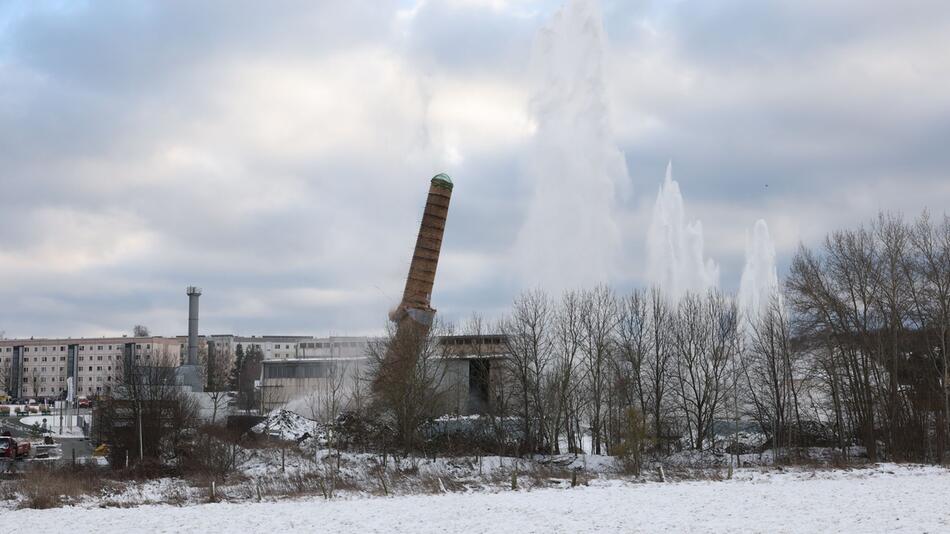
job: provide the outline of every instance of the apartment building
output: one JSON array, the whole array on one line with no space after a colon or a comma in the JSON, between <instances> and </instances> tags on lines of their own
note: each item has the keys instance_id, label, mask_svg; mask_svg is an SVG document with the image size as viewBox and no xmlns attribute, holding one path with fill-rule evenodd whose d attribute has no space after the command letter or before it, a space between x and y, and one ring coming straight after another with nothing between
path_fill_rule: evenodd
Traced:
<instances>
[{"instance_id":1,"label":"apartment building","mask_svg":"<svg viewBox=\"0 0 950 534\"><path fill-rule=\"evenodd\" d=\"M244 352L253 347L260 349L265 360L280 359L287 359L301 357L300 344L306 342L314 340L314 336L279 336L275 335L255 336L241 336L229 334L201 335L200 344L213 343L216 350L223 351L232 355L236 353L239 345ZM180 336L181 344L187 347L187 336Z\"/></svg>"},{"instance_id":2,"label":"apartment building","mask_svg":"<svg viewBox=\"0 0 950 534\"><path fill-rule=\"evenodd\" d=\"M15 397L55 398L65 394L69 378L74 378L76 396L109 396L116 384L120 383L129 362L153 366L180 366L187 351L187 336L163 337L137 337L0 340L0 393ZM254 348L260 348L264 361L286 361L324 359L363 359L372 339L363 337L266 336L241 336L229 334L202 335L199 339L199 358L208 350L215 350L216 361L231 366L239 346L245 351Z\"/></svg>"},{"instance_id":3,"label":"apartment building","mask_svg":"<svg viewBox=\"0 0 950 534\"><path fill-rule=\"evenodd\" d=\"M181 358L181 344L177 338L155 337L116 337L112 338L49 339L28 339L0 340L0 391L11 397L54 398L64 395L70 378L74 378L76 396L91 396L109 395L116 384L122 381L123 373L134 364L157 366L178 366Z\"/></svg>"}]
</instances>

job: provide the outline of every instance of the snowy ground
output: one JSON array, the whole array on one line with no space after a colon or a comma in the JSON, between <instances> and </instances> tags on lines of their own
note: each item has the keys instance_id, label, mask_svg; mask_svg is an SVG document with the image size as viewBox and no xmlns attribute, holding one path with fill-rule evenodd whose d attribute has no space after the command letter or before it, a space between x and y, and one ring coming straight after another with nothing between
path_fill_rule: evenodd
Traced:
<instances>
[{"instance_id":1,"label":"snowy ground","mask_svg":"<svg viewBox=\"0 0 950 534\"><path fill-rule=\"evenodd\" d=\"M635 484L611 481L578 488L492 493L467 493L442 495L324 501L312 499L295 501L185 506L144 506L136 508L68 508L5 512L5 525L26 525L35 532L291 532L652 532L943 532L950 531L950 511L946 499L950 492L950 472L942 468L885 465L848 471L800 471L781 473L739 469L734 480L693 482Z\"/></svg>"},{"instance_id":2,"label":"snowy ground","mask_svg":"<svg viewBox=\"0 0 950 534\"><path fill-rule=\"evenodd\" d=\"M83 416L69 415L61 417L57 414L46 414L42 415L35 415L23 417L19 419L19 424L27 426L38 425L44 434L48 433L55 437L83 437L83 433L82 429L79 425L79 419L83 418L88 424L90 416Z\"/></svg>"}]
</instances>

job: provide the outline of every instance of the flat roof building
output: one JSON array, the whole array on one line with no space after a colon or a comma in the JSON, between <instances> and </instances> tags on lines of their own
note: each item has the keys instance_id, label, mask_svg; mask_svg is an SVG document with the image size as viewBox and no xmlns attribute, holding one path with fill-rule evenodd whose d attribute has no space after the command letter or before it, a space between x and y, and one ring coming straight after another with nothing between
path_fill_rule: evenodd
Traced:
<instances>
[{"instance_id":1,"label":"flat roof building","mask_svg":"<svg viewBox=\"0 0 950 534\"><path fill-rule=\"evenodd\" d=\"M329 392L345 399L354 391L368 364L368 351L373 342L383 342L381 338L335 337L305 341L300 344L300 358L263 360L261 376L261 406L265 410L281 407L289 404L303 416L312 418L314 407ZM499 335L457 335L438 338L444 349L441 365L441 387L444 393L446 413L465 415L486 413L503 382L501 362L508 357L504 337Z\"/></svg>"},{"instance_id":2,"label":"flat roof building","mask_svg":"<svg viewBox=\"0 0 950 534\"><path fill-rule=\"evenodd\" d=\"M66 394L70 377L74 382L76 396L90 396L109 395L116 384L120 383L124 372L134 364L161 366L178 366L181 359L181 345L176 338L152 336L148 337L56 338L0 340L0 391L11 397L55 398Z\"/></svg>"}]
</instances>

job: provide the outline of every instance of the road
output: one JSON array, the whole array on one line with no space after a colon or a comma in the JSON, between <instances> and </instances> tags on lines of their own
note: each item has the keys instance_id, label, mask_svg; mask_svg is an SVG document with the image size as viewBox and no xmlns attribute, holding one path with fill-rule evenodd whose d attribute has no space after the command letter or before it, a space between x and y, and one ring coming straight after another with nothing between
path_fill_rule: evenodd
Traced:
<instances>
[{"instance_id":1,"label":"road","mask_svg":"<svg viewBox=\"0 0 950 534\"><path fill-rule=\"evenodd\" d=\"M74 452L77 459L91 457L94 449L93 444L88 440L84 438L54 438L55 443L59 445L62 452L61 457L63 461L71 461ZM39 441L39 439L33 437L30 430L27 426L20 424L18 420L14 417L0 417L0 428L3 431L9 431L12 436L18 438L27 439L33 441ZM80 412L81 415L86 415L90 412L85 409L85 413Z\"/></svg>"}]
</instances>

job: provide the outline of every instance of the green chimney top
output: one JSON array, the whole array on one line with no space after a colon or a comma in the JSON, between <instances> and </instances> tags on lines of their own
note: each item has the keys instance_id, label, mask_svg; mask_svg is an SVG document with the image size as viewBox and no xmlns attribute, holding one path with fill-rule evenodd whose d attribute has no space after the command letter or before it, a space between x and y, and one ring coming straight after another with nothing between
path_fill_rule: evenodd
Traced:
<instances>
[{"instance_id":1,"label":"green chimney top","mask_svg":"<svg viewBox=\"0 0 950 534\"><path fill-rule=\"evenodd\" d=\"M432 185L439 186L451 190L453 189L454 185L451 179L446 173L441 173L434 176L431 181Z\"/></svg>"}]
</instances>

